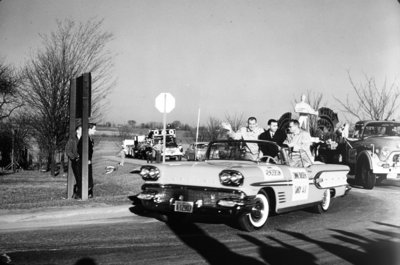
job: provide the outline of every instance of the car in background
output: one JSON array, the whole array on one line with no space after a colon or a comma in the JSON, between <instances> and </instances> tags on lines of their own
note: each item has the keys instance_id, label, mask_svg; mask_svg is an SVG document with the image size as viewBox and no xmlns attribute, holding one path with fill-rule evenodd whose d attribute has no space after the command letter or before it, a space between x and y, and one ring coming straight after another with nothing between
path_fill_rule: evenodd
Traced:
<instances>
[{"instance_id":1,"label":"car in background","mask_svg":"<svg viewBox=\"0 0 400 265\"><path fill-rule=\"evenodd\" d=\"M349 181L355 181L355 184L361 185L366 189L372 189L375 185L386 179L400 179L400 122L392 121L370 121L358 121L355 125L354 133L352 138L346 138L346 148L343 157L343 163L347 164L350 168Z\"/></svg>"},{"instance_id":2,"label":"car in background","mask_svg":"<svg viewBox=\"0 0 400 265\"><path fill-rule=\"evenodd\" d=\"M198 143L193 143L189 145L184 154L184 156L188 161L192 161L197 160L195 161L200 161L204 160L208 145L208 142L196 142Z\"/></svg>"},{"instance_id":3,"label":"car in background","mask_svg":"<svg viewBox=\"0 0 400 265\"><path fill-rule=\"evenodd\" d=\"M349 167L345 165L325 164L320 162L307 166L296 167L292 165L304 165L303 161L293 161L295 157L302 160L302 155L297 156L289 152L288 148L281 148L273 142L265 141L222 140L211 142L208 146L204 162L172 162L154 165L143 165L140 169L140 174L145 182L140 193L131 197L134 206L132 212L163 216L161 219L171 223L181 222L186 219L190 221L191 217L200 216L224 216L234 219L240 228L246 231L251 231L262 228L271 214L292 211L296 209L311 207L318 213L323 213L329 209L332 198L344 196L348 192L347 175ZM246 152L262 146L278 150L277 157L265 156L253 160L247 159Z\"/></svg>"}]
</instances>

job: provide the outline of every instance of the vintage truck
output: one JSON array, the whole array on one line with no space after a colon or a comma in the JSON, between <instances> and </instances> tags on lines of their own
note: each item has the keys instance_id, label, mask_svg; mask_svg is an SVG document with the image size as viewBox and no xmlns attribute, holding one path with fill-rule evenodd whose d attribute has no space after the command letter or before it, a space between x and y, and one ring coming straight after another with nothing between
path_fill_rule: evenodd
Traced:
<instances>
[{"instance_id":1,"label":"vintage truck","mask_svg":"<svg viewBox=\"0 0 400 265\"><path fill-rule=\"evenodd\" d=\"M350 172L348 176L350 182L355 182L355 184L361 185L366 189L373 189L376 183L380 183L383 179L400 179L400 122L392 121L373 121L358 121L355 125L354 133L351 137L345 139L346 145L343 157L343 163L347 164L350 168Z\"/></svg>"},{"instance_id":2,"label":"vintage truck","mask_svg":"<svg viewBox=\"0 0 400 265\"><path fill-rule=\"evenodd\" d=\"M178 160L180 161L182 159L183 153L182 147L177 144L176 137L176 130L174 129L168 129L164 132L164 130L159 129L149 130L148 139L152 140L152 145L160 141L161 141L162 143L164 134L165 132L166 140L165 147L166 145L165 155L166 159L173 160Z\"/></svg>"}]
</instances>

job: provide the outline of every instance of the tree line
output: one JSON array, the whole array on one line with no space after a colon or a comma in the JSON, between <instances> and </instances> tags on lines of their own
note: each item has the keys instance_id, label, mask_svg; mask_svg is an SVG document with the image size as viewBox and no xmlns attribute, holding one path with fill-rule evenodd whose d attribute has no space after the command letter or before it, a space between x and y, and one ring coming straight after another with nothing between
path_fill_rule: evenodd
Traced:
<instances>
[{"instance_id":1,"label":"tree line","mask_svg":"<svg viewBox=\"0 0 400 265\"><path fill-rule=\"evenodd\" d=\"M223 136L225 136L225 133L221 126L221 120L215 117L210 116L207 121L205 125L200 125L197 133L197 127L176 120L168 124L167 125L167 129L174 129L184 131L184 136L189 138L196 139L196 136L198 141L212 141L218 139ZM119 136L120 140L129 139L136 135L138 129L147 129L144 131L151 129L158 129L163 128L163 124L160 122L150 122L137 124L135 120L129 120L127 123L119 126L118 127ZM234 115L225 115L225 121L229 122L234 130L238 130L240 127L245 125L245 121L242 114L240 115L236 114Z\"/></svg>"}]
</instances>

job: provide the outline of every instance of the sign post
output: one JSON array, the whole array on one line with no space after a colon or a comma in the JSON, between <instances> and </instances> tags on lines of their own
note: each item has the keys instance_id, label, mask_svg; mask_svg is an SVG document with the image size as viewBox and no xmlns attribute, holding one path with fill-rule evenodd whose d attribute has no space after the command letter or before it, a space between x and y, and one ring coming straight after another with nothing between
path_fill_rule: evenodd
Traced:
<instances>
[{"instance_id":1,"label":"sign post","mask_svg":"<svg viewBox=\"0 0 400 265\"><path fill-rule=\"evenodd\" d=\"M162 113L163 113L163 157L163 163L165 163L166 137L166 114L170 112L174 109L175 105L175 98L169 93L161 93L156 97L155 102L155 107Z\"/></svg>"},{"instance_id":2,"label":"sign post","mask_svg":"<svg viewBox=\"0 0 400 265\"><path fill-rule=\"evenodd\" d=\"M91 78L91 73L85 73L77 79L78 84L81 88L82 94L82 98L80 99L82 102L82 111L81 115L82 121L82 149L81 182L82 180L81 189L81 197L84 201L88 199L88 182L89 168L88 161L89 147L88 124L89 119L90 115L90 110Z\"/></svg>"}]
</instances>

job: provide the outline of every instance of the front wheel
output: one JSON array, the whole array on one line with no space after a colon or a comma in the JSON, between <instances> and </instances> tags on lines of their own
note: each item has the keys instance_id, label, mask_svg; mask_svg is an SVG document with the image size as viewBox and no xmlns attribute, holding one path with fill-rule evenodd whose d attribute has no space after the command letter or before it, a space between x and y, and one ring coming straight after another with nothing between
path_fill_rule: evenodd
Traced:
<instances>
[{"instance_id":1,"label":"front wheel","mask_svg":"<svg viewBox=\"0 0 400 265\"><path fill-rule=\"evenodd\" d=\"M267 220L269 213L270 207L268 195L261 191L261 192L257 194L255 199L255 203L250 213L246 213L239 216L238 221L240 228L246 231L252 231L260 229L264 226Z\"/></svg>"},{"instance_id":2,"label":"front wheel","mask_svg":"<svg viewBox=\"0 0 400 265\"><path fill-rule=\"evenodd\" d=\"M370 166L365 165L365 166L361 168L361 174L362 184L365 189L373 189L376 183L376 177L375 175L369 167Z\"/></svg>"}]
</instances>

